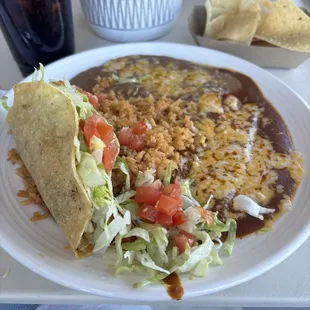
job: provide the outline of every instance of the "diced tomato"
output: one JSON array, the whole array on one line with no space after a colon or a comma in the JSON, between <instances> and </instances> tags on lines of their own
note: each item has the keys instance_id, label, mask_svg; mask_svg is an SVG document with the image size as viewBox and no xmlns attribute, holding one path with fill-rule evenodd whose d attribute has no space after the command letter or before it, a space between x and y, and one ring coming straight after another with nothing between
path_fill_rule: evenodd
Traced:
<instances>
[{"instance_id":1,"label":"diced tomato","mask_svg":"<svg viewBox=\"0 0 310 310\"><path fill-rule=\"evenodd\" d=\"M134 134L139 135L140 135L146 132L147 128L147 126L145 122L146 121L141 121L137 123L132 126L131 128Z\"/></svg>"},{"instance_id":2,"label":"diced tomato","mask_svg":"<svg viewBox=\"0 0 310 310\"><path fill-rule=\"evenodd\" d=\"M135 198L134 198L137 203L144 203L148 204L155 205L162 193L161 192L161 191L154 187L150 186L142 186L136 188L136 193Z\"/></svg>"},{"instance_id":3,"label":"diced tomato","mask_svg":"<svg viewBox=\"0 0 310 310\"><path fill-rule=\"evenodd\" d=\"M82 93L86 95L88 99L89 102L91 102L89 103L93 105L95 109L98 109L99 107L98 100L97 96L90 93L86 91L82 91Z\"/></svg>"},{"instance_id":4,"label":"diced tomato","mask_svg":"<svg viewBox=\"0 0 310 310\"><path fill-rule=\"evenodd\" d=\"M85 140L87 145L89 146L90 142L90 138L91 139L93 135L96 135L96 126L95 122L89 121L87 120L85 123L83 130Z\"/></svg>"},{"instance_id":5,"label":"diced tomato","mask_svg":"<svg viewBox=\"0 0 310 310\"><path fill-rule=\"evenodd\" d=\"M114 164L118 151L118 147L114 144L109 144L104 148L103 157L103 163L106 171L108 172L112 171Z\"/></svg>"},{"instance_id":6,"label":"diced tomato","mask_svg":"<svg viewBox=\"0 0 310 310\"><path fill-rule=\"evenodd\" d=\"M95 114L92 115L92 116L87 119L86 118L85 124L83 128L83 131L86 143L89 146L91 138L94 135L102 140L106 145L111 143L113 139L113 129L110 125L105 123L104 119L99 115Z\"/></svg>"},{"instance_id":7,"label":"diced tomato","mask_svg":"<svg viewBox=\"0 0 310 310\"><path fill-rule=\"evenodd\" d=\"M176 199L178 203L178 206L181 210L182 205L181 194L181 190L180 185L176 180L174 184L169 184L164 187L164 193L169 196Z\"/></svg>"},{"instance_id":8,"label":"diced tomato","mask_svg":"<svg viewBox=\"0 0 310 310\"><path fill-rule=\"evenodd\" d=\"M96 128L98 132L101 139L106 145L111 143L113 139L113 127L108 124L101 122L103 123L97 123L97 124Z\"/></svg>"},{"instance_id":9,"label":"diced tomato","mask_svg":"<svg viewBox=\"0 0 310 310\"><path fill-rule=\"evenodd\" d=\"M142 204L144 205L140 206L137 212L137 216L142 219L145 220L146 220L152 223L155 223L156 221L157 212L154 207L146 204Z\"/></svg>"},{"instance_id":10,"label":"diced tomato","mask_svg":"<svg viewBox=\"0 0 310 310\"><path fill-rule=\"evenodd\" d=\"M182 211L178 211L173 217L173 226L177 226L182 224L186 222L186 218L184 212Z\"/></svg>"},{"instance_id":11,"label":"diced tomato","mask_svg":"<svg viewBox=\"0 0 310 310\"><path fill-rule=\"evenodd\" d=\"M165 195L161 195L156 205L156 208L159 212L164 213L172 217L173 216L175 215L177 211L179 206L178 202L175 198Z\"/></svg>"},{"instance_id":12,"label":"diced tomato","mask_svg":"<svg viewBox=\"0 0 310 310\"><path fill-rule=\"evenodd\" d=\"M181 254L185 251L186 247L186 245L188 242L188 241L187 237L181 234L179 234L175 236L173 240L173 247L177 247L179 251L180 255Z\"/></svg>"},{"instance_id":13,"label":"diced tomato","mask_svg":"<svg viewBox=\"0 0 310 310\"><path fill-rule=\"evenodd\" d=\"M127 129L123 129L118 132L117 136L120 144L125 146L129 146L130 144L131 138L133 134L131 129L129 128L125 128Z\"/></svg>"},{"instance_id":14,"label":"diced tomato","mask_svg":"<svg viewBox=\"0 0 310 310\"><path fill-rule=\"evenodd\" d=\"M120 130L117 135L119 142L121 145L126 146L133 150L137 151L141 151L144 147L144 140L143 136L135 134L133 132L131 128L126 128L121 130Z\"/></svg>"},{"instance_id":15,"label":"diced tomato","mask_svg":"<svg viewBox=\"0 0 310 310\"><path fill-rule=\"evenodd\" d=\"M181 190L180 185L176 180L175 183L174 183L170 193L170 196L174 198L178 198L181 194Z\"/></svg>"},{"instance_id":16,"label":"diced tomato","mask_svg":"<svg viewBox=\"0 0 310 310\"><path fill-rule=\"evenodd\" d=\"M171 197L175 198L178 202L179 209L180 208L182 207L181 192L180 184L176 181L175 182L170 193L170 197Z\"/></svg>"},{"instance_id":17,"label":"diced tomato","mask_svg":"<svg viewBox=\"0 0 310 310\"><path fill-rule=\"evenodd\" d=\"M169 196L174 186L174 184L167 184L169 185L165 185L164 188L164 193L168 194Z\"/></svg>"},{"instance_id":18,"label":"diced tomato","mask_svg":"<svg viewBox=\"0 0 310 310\"><path fill-rule=\"evenodd\" d=\"M88 98L90 103L92 104L95 109L98 109L99 107L98 100L97 96L93 95L92 95Z\"/></svg>"},{"instance_id":19,"label":"diced tomato","mask_svg":"<svg viewBox=\"0 0 310 310\"><path fill-rule=\"evenodd\" d=\"M184 230L180 230L180 232L179 233L185 236L189 239L189 244L191 247L194 246L195 242L196 242L196 238L193 234L189 233L188 232Z\"/></svg>"},{"instance_id":20,"label":"diced tomato","mask_svg":"<svg viewBox=\"0 0 310 310\"><path fill-rule=\"evenodd\" d=\"M97 124L97 123L101 123L105 121L104 120L102 116L100 114L94 113L93 115L89 117L86 121L88 121L93 122Z\"/></svg>"},{"instance_id":21,"label":"diced tomato","mask_svg":"<svg viewBox=\"0 0 310 310\"><path fill-rule=\"evenodd\" d=\"M191 234L181 230L176 236L174 236L173 242L173 246L174 246L178 247L179 251L180 254L184 252L186 248L186 244L189 244L190 248L194 246L196 241L196 237L195 236Z\"/></svg>"},{"instance_id":22,"label":"diced tomato","mask_svg":"<svg viewBox=\"0 0 310 310\"><path fill-rule=\"evenodd\" d=\"M144 140L143 136L133 134L130 140L130 143L129 148L136 151L141 151L144 147Z\"/></svg>"},{"instance_id":23,"label":"diced tomato","mask_svg":"<svg viewBox=\"0 0 310 310\"><path fill-rule=\"evenodd\" d=\"M173 225L173 223L172 216L169 216L168 214L161 212L157 212L156 219L156 223L157 223L162 226L165 227L169 227Z\"/></svg>"},{"instance_id":24,"label":"diced tomato","mask_svg":"<svg viewBox=\"0 0 310 310\"><path fill-rule=\"evenodd\" d=\"M213 225L214 219L213 212L209 210L206 210L199 206L200 207L195 207L196 210L198 210L201 216L202 217L203 217L205 221L206 221L208 226L211 227Z\"/></svg>"}]
</instances>

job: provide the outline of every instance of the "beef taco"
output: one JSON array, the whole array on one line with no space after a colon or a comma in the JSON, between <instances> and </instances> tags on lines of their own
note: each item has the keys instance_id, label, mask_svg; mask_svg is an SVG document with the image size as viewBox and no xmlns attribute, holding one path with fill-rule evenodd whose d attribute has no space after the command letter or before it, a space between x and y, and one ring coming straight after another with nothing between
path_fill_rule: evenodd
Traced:
<instances>
[{"instance_id":1,"label":"beef taco","mask_svg":"<svg viewBox=\"0 0 310 310\"><path fill-rule=\"evenodd\" d=\"M47 207L62 230L76 256L90 254L97 245L94 239L94 234L101 237L100 248L109 245L114 236L127 222L124 214L119 213L114 203L111 179L111 172L119 150L119 144L112 127L94 108L85 94L67 81L54 82L34 81L29 83L22 83L14 86L14 105L9 109L7 120L11 127L16 141L17 149L26 167L30 173ZM118 223L117 227L110 236L100 236L104 230L111 232L111 226L115 228L115 221Z\"/></svg>"}]
</instances>

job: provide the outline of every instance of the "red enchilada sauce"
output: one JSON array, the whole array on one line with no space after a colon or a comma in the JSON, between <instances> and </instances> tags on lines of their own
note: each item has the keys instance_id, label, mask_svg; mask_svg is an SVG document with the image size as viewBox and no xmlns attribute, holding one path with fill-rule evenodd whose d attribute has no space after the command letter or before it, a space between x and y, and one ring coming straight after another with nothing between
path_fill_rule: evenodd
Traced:
<instances>
[{"instance_id":1,"label":"red enchilada sauce","mask_svg":"<svg viewBox=\"0 0 310 310\"><path fill-rule=\"evenodd\" d=\"M174 272L164 279L163 280L167 287L167 292L170 297L175 300L181 300L184 294L184 290L181 283L179 276Z\"/></svg>"}]
</instances>

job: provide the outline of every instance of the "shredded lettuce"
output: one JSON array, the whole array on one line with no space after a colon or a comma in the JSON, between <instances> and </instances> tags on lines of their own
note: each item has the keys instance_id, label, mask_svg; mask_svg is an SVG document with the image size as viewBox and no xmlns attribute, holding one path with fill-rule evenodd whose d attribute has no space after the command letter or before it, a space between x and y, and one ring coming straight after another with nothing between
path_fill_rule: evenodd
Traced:
<instances>
[{"instance_id":1,"label":"shredded lettuce","mask_svg":"<svg viewBox=\"0 0 310 310\"><path fill-rule=\"evenodd\" d=\"M118 156L115 162L113 169L119 169L126 175L126 179L124 189L122 190L126 191L129 191L130 189L130 172L126 161L120 157Z\"/></svg>"},{"instance_id":2,"label":"shredded lettuce","mask_svg":"<svg viewBox=\"0 0 310 310\"><path fill-rule=\"evenodd\" d=\"M130 242L122 243L122 248L127 251L136 251L145 250L146 248L146 243L145 241L141 239L137 239L136 241Z\"/></svg>"},{"instance_id":3,"label":"shredded lettuce","mask_svg":"<svg viewBox=\"0 0 310 310\"><path fill-rule=\"evenodd\" d=\"M108 205L107 205L103 207L95 208L95 209L93 213L91 221L96 224L98 225L96 226L101 226L103 229L105 226L106 221L105 219L107 214L111 212L108 211L110 210Z\"/></svg>"},{"instance_id":4,"label":"shredded lettuce","mask_svg":"<svg viewBox=\"0 0 310 310\"><path fill-rule=\"evenodd\" d=\"M147 251L150 256L157 265L162 266L167 263L168 263L168 257L166 253L167 248L169 241L167 235L167 230L164 228L155 226L154 228L149 231L151 238L150 242L147 245Z\"/></svg>"},{"instance_id":5,"label":"shredded lettuce","mask_svg":"<svg viewBox=\"0 0 310 310\"><path fill-rule=\"evenodd\" d=\"M80 146L80 142L78 138L75 135L73 143L75 147L75 156L78 164L80 162L81 158Z\"/></svg>"},{"instance_id":6,"label":"shredded lettuce","mask_svg":"<svg viewBox=\"0 0 310 310\"><path fill-rule=\"evenodd\" d=\"M125 192L116 197L116 199L120 204L124 203L134 196L135 196L136 192L137 191L131 190L126 192Z\"/></svg>"},{"instance_id":7,"label":"shredded lettuce","mask_svg":"<svg viewBox=\"0 0 310 310\"><path fill-rule=\"evenodd\" d=\"M156 265L154 261L153 261L148 253L144 250L145 251L140 251L136 252L136 256L135 257L137 261L138 261L144 266L151 269L165 273L168 275L171 273L167 270Z\"/></svg>"},{"instance_id":8,"label":"shredded lettuce","mask_svg":"<svg viewBox=\"0 0 310 310\"><path fill-rule=\"evenodd\" d=\"M186 180L182 180L180 183L181 190L182 208L185 209L189 207L191 207L200 206L199 202L192 196L190 188L191 181L187 179Z\"/></svg>"},{"instance_id":9,"label":"shredded lettuce","mask_svg":"<svg viewBox=\"0 0 310 310\"><path fill-rule=\"evenodd\" d=\"M160 282L162 280L167 277L167 274L162 272L153 272L153 276L152 276L147 279L134 284L133 287L136 288L144 287L144 286Z\"/></svg>"},{"instance_id":10,"label":"shredded lettuce","mask_svg":"<svg viewBox=\"0 0 310 310\"><path fill-rule=\"evenodd\" d=\"M203 207L203 209L208 209L211 201L211 200L215 197L211 194L208 199L206 203Z\"/></svg>"},{"instance_id":11,"label":"shredded lettuce","mask_svg":"<svg viewBox=\"0 0 310 310\"><path fill-rule=\"evenodd\" d=\"M37 81L44 81L44 67L41 62L40 64L39 62L39 70L36 69L38 68L34 68L34 72L32 78L32 82ZM40 76L41 74L41 78Z\"/></svg>"},{"instance_id":12,"label":"shredded lettuce","mask_svg":"<svg viewBox=\"0 0 310 310\"><path fill-rule=\"evenodd\" d=\"M218 249L216 246L214 246L211 252L209 257L211 258L210 264L215 265L222 265L223 263L220 257L219 258Z\"/></svg>"},{"instance_id":13,"label":"shredded lettuce","mask_svg":"<svg viewBox=\"0 0 310 310\"><path fill-rule=\"evenodd\" d=\"M174 248L170 251L169 251L168 255L170 263L169 264L169 268L170 272L176 272L174 271L180 272L180 270L179 268L185 264L189 260L191 253L191 249L189 245L187 244L186 243L185 250L181 255L179 252L177 247L172 247Z\"/></svg>"},{"instance_id":14,"label":"shredded lettuce","mask_svg":"<svg viewBox=\"0 0 310 310\"><path fill-rule=\"evenodd\" d=\"M205 224L205 227L212 232L216 234L213 234L214 238L218 236L219 238L220 234L218 233L227 232L228 232L230 228L230 221L229 219L224 223L218 219L217 214L219 213L215 212L214 214L214 218L213 225L210 227L207 226L207 224Z\"/></svg>"},{"instance_id":15,"label":"shredded lettuce","mask_svg":"<svg viewBox=\"0 0 310 310\"><path fill-rule=\"evenodd\" d=\"M190 207L194 207L199 205L196 204L198 203L188 197L184 195L181 195L182 205L183 210L185 210Z\"/></svg>"},{"instance_id":16,"label":"shredded lettuce","mask_svg":"<svg viewBox=\"0 0 310 310\"><path fill-rule=\"evenodd\" d=\"M89 240L93 243L95 244L101 235L104 230L104 228L102 228L102 226L97 226L94 230L94 232L88 236L88 240ZM104 227L104 224L103 226Z\"/></svg>"},{"instance_id":17,"label":"shredded lettuce","mask_svg":"<svg viewBox=\"0 0 310 310\"><path fill-rule=\"evenodd\" d=\"M112 79L118 83L118 84L131 83L138 83L138 84L142 83L143 79L143 77L139 78L133 77L120 77L115 74L112 74Z\"/></svg>"},{"instance_id":18,"label":"shredded lettuce","mask_svg":"<svg viewBox=\"0 0 310 310\"><path fill-rule=\"evenodd\" d=\"M237 225L236 221L233 219L228 219L227 221L227 225L229 225L229 228L228 235L227 239L223 245L222 249L224 254L228 256L230 256L232 252L236 237L236 233Z\"/></svg>"},{"instance_id":19,"label":"shredded lettuce","mask_svg":"<svg viewBox=\"0 0 310 310\"><path fill-rule=\"evenodd\" d=\"M131 284L135 288L139 288L148 285L152 283L157 283L159 282L166 277L168 277L166 273L159 272L149 268L145 267L140 264L138 265L134 264L134 265L127 266L125 265L117 268L116 271L116 276L120 277L127 283Z\"/></svg>"},{"instance_id":20,"label":"shredded lettuce","mask_svg":"<svg viewBox=\"0 0 310 310\"><path fill-rule=\"evenodd\" d=\"M136 227L132 229L124 236L124 238L131 237L133 236L138 237L146 241L146 242L150 242L149 232L142 228Z\"/></svg>"},{"instance_id":21,"label":"shredded lettuce","mask_svg":"<svg viewBox=\"0 0 310 310\"><path fill-rule=\"evenodd\" d=\"M172 169L172 165L171 162L169 162L167 167L163 181L163 184L166 185L170 184L171 182Z\"/></svg>"},{"instance_id":22,"label":"shredded lettuce","mask_svg":"<svg viewBox=\"0 0 310 310\"><path fill-rule=\"evenodd\" d=\"M146 269L141 266L135 265L131 265L133 266L120 266L120 267L116 269L116 276L120 276L118 275L129 273L127 274L132 275L133 272L144 272L145 270Z\"/></svg>"},{"instance_id":23,"label":"shredded lettuce","mask_svg":"<svg viewBox=\"0 0 310 310\"><path fill-rule=\"evenodd\" d=\"M95 110L93 106L89 103L87 98L84 97L86 96L77 91L75 86L71 85L69 81L65 79L63 80L64 84L65 85L53 85L62 91L65 95L69 97L76 108L78 115L79 119L86 119L91 116L94 112Z\"/></svg>"},{"instance_id":24,"label":"shredded lettuce","mask_svg":"<svg viewBox=\"0 0 310 310\"><path fill-rule=\"evenodd\" d=\"M86 187L92 187L100 185L104 185L108 182L107 181L106 177L103 175L104 171L98 167L95 160L92 155L86 152L81 152L81 158L79 163L77 166L77 171L83 183Z\"/></svg>"},{"instance_id":25,"label":"shredded lettuce","mask_svg":"<svg viewBox=\"0 0 310 310\"><path fill-rule=\"evenodd\" d=\"M189 259L181 266L177 269L178 271L183 272L189 272L194 269L201 260L208 257L210 254L213 248L214 243L213 243L211 239L207 233L203 231L201 231L194 233L194 234L198 240L202 241L201 245L196 246L191 249Z\"/></svg>"},{"instance_id":26,"label":"shredded lettuce","mask_svg":"<svg viewBox=\"0 0 310 310\"><path fill-rule=\"evenodd\" d=\"M237 195L233 200L233 206L235 210L239 211L243 211L254 217L255 217L261 220L264 220L263 214L269 214L275 212L275 209L266 208L262 207L259 205L253 200L251 198L244 195Z\"/></svg>"},{"instance_id":27,"label":"shredded lettuce","mask_svg":"<svg viewBox=\"0 0 310 310\"><path fill-rule=\"evenodd\" d=\"M9 106L7 104L8 97L4 96L2 96L1 101L1 103L4 109L7 111L9 110Z\"/></svg>"},{"instance_id":28,"label":"shredded lettuce","mask_svg":"<svg viewBox=\"0 0 310 310\"><path fill-rule=\"evenodd\" d=\"M104 230L101 234L96 241L94 249L94 251L98 251L102 249L106 249L111 243L118 233L122 234L122 235L126 234L128 229L127 225L130 225L131 223L130 215L129 211L126 211L123 217L119 215L117 216L107 225L106 226Z\"/></svg>"},{"instance_id":29,"label":"shredded lettuce","mask_svg":"<svg viewBox=\"0 0 310 310\"><path fill-rule=\"evenodd\" d=\"M140 222L139 226L146 230L150 232L152 230L157 228L158 227L163 227L157 224L153 224L144 222Z\"/></svg>"},{"instance_id":30,"label":"shredded lettuce","mask_svg":"<svg viewBox=\"0 0 310 310\"><path fill-rule=\"evenodd\" d=\"M87 152L88 149L86 145L83 133L81 130L79 130L78 137L80 144L80 151Z\"/></svg>"},{"instance_id":31,"label":"shredded lettuce","mask_svg":"<svg viewBox=\"0 0 310 310\"><path fill-rule=\"evenodd\" d=\"M128 210L129 211L131 215L131 219L132 221L136 221L138 219L136 215L139 207L137 203L133 200L129 199L120 205L124 210Z\"/></svg>"},{"instance_id":32,"label":"shredded lettuce","mask_svg":"<svg viewBox=\"0 0 310 310\"><path fill-rule=\"evenodd\" d=\"M120 234L117 234L116 238L115 239L116 256L117 260L116 261L116 266L121 266L123 258L123 254L122 243L121 245L122 238Z\"/></svg>"},{"instance_id":33,"label":"shredded lettuce","mask_svg":"<svg viewBox=\"0 0 310 310\"><path fill-rule=\"evenodd\" d=\"M155 179L154 175L156 171L153 169L148 169L143 172L139 171L136 179L135 186L138 187L143 186L147 186L153 184L153 183Z\"/></svg>"},{"instance_id":34,"label":"shredded lettuce","mask_svg":"<svg viewBox=\"0 0 310 310\"><path fill-rule=\"evenodd\" d=\"M216 235L212 238L211 238L212 240L217 242L216 248L217 247L219 249L223 246L223 242L221 240L221 238L220 240L222 234L220 232L217 237L217 235ZM211 236L209 232L210 238Z\"/></svg>"},{"instance_id":35,"label":"shredded lettuce","mask_svg":"<svg viewBox=\"0 0 310 310\"><path fill-rule=\"evenodd\" d=\"M185 179L180 181L181 193L183 195L191 198L192 196L190 188L190 183L191 185L192 181L188 179Z\"/></svg>"},{"instance_id":36,"label":"shredded lettuce","mask_svg":"<svg viewBox=\"0 0 310 310\"><path fill-rule=\"evenodd\" d=\"M113 240L118 234L123 235L128 232L131 221L131 216L129 210L122 210L121 214L119 214L119 206L113 195L113 188L110 176L105 171L102 165L97 166L95 159L91 154L81 151L81 158L80 162L77 166L77 171L83 183L94 208L94 211L91 220L85 231L88 240L89 240L95 244L94 251L98 251L102 249L106 250ZM116 243L117 253L117 261L120 265L122 260L119 256L124 254L120 249L120 245Z\"/></svg>"},{"instance_id":37,"label":"shredded lettuce","mask_svg":"<svg viewBox=\"0 0 310 310\"><path fill-rule=\"evenodd\" d=\"M206 275L207 271L208 268L211 261L211 258L209 257L207 258L201 259L196 266L192 271L191 274L194 276L200 277L204 277Z\"/></svg>"},{"instance_id":38,"label":"shredded lettuce","mask_svg":"<svg viewBox=\"0 0 310 310\"><path fill-rule=\"evenodd\" d=\"M100 185L93 188L91 194L92 201L94 205L96 208L109 207L112 203L112 201L113 197L112 197L110 192L106 185Z\"/></svg>"},{"instance_id":39,"label":"shredded lettuce","mask_svg":"<svg viewBox=\"0 0 310 310\"><path fill-rule=\"evenodd\" d=\"M127 259L128 263L128 265L132 265L134 260L135 252L136 251L126 251L124 254L124 258Z\"/></svg>"},{"instance_id":40,"label":"shredded lettuce","mask_svg":"<svg viewBox=\"0 0 310 310\"><path fill-rule=\"evenodd\" d=\"M170 251L168 256L171 256L171 260L173 261L176 260L177 256L178 256L178 252L179 252L177 247L173 247L171 251Z\"/></svg>"},{"instance_id":41,"label":"shredded lettuce","mask_svg":"<svg viewBox=\"0 0 310 310\"><path fill-rule=\"evenodd\" d=\"M120 243L119 239L115 239L115 245L118 253L123 253L122 262L122 266L117 268L117 274L123 274L127 272L138 272L143 275L143 279L132 284L136 288L159 282L172 272L183 273L189 273L194 276L201 277L205 276L210 265L222 265L222 261L219 255L219 249L221 248L222 242L218 239L219 244L214 244L210 236L212 235L219 239L222 231L228 231L228 237L223 247L224 252L231 252L235 240L236 228L236 222L233 220L228 220L225 224L218 220L215 213L215 226L217 231L208 233L208 228L203 226L196 224L197 228L192 231L199 243L192 248L186 244L184 253L179 253L177 247L172 247L169 244L169 234L173 234L173 229L168 232L165 228L155 224L139 223L139 227L135 227L125 234L123 238L134 236L139 238L133 242ZM190 214L194 207L186 212ZM196 223L200 218L192 220ZM118 257L117 261L121 260Z\"/></svg>"},{"instance_id":42,"label":"shredded lettuce","mask_svg":"<svg viewBox=\"0 0 310 310\"><path fill-rule=\"evenodd\" d=\"M178 228L186 231L190 233L192 233L194 229L196 229L197 224L201 221L201 215L199 211L196 208L192 207L188 207L188 208L184 210L185 218L186 216L186 221L185 223L178 226Z\"/></svg>"}]
</instances>

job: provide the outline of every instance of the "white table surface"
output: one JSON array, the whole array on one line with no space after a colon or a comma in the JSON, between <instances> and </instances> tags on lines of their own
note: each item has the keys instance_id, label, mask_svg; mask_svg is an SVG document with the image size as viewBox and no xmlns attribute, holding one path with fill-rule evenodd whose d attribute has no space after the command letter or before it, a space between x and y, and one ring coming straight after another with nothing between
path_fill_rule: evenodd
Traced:
<instances>
[{"instance_id":1,"label":"white table surface","mask_svg":"<svg viewBox=\"0 0 310 310\"><path fill-rule=\"evenodd\" d=\"M217 306L242 307L249 306L292 306L310 306L310 239L300 249L278 266L258 278L224 291L198 298L178 302L164 303L171 309L183 307L185 308L206 306L210 307ZM4 279L0 278L0 303L80 303L123 304L127 302L89 295L74 291L55 284L43 278L28 270L0 249L0 272L10 269L9 275ZM310 104L310 59L296 69L288 70L273 69L269 71L278 77L293 89ZM76 43L76 52L88 49L114 44L103 40L92 33L82 15L79 0L72 0L73 8ZM3 37L0 32L0 54L1 58L0 73L0 89L9 89L22 78ZM187 28L187 18L192 6L203 3L203 0L184 0L182 13L172 33L159 40L190 44L194 44ZM299 4L310 8L310 0L299 0ZM164 304L155 304L162 309Z\"/></svg>"}]
</instances>

